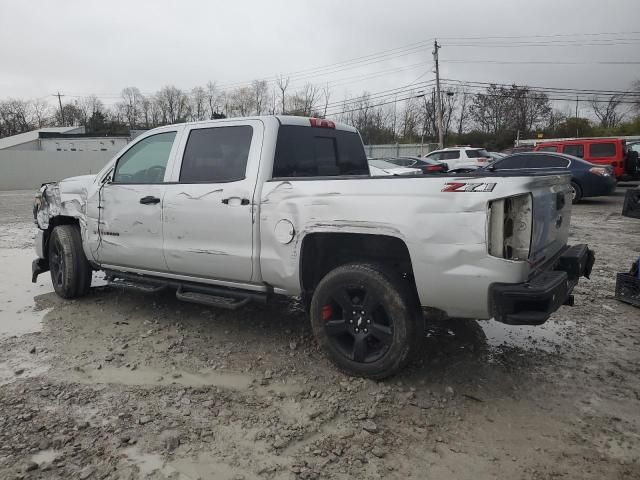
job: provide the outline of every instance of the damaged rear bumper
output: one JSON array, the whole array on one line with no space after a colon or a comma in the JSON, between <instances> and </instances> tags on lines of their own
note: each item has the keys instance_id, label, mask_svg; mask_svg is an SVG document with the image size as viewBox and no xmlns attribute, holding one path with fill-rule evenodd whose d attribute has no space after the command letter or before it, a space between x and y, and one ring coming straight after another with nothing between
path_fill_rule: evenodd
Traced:
<instances>
[{"instance_id":1,"label":"damaged rear bumper","mask_svg":"<svg viewBox=\"0 0 640 480\"><path fill-rule=\"evenodd\" d=\"M595 260L594 252L584 244L568 247L549 270L543 271L526 282L517 284L495 283L490 286L489 293L490 311L495 320L504 323L514 325L539 325L543 323L563 304L573 305L572 290L577 284L581 276L589 277Z\"/></svg>"}]
</instances>

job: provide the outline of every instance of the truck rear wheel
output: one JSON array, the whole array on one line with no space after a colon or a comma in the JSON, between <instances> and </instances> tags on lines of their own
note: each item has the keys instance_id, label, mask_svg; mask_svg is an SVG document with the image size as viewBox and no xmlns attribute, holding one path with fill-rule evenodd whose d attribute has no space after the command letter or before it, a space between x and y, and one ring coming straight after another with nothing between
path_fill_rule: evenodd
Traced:
<instances>
[{"instance_id":1,"label":"truck rear wheel","mask_svg":"<svg viewBox=\"0 0 640 480\"><path fill-rule=\"evenodd\" d=\"M92 270L83 251L80 231L78 225L61 225L54 228L49 241L49 264L52 282L56 293L63 298L71 299L87 294L91 286Z\"/></svg>"},{"instance_id":2,"label":"truck rear wheel","mask_svg":"<svg viewBox=\"0 0 640 480\"><path fill-rule=\"evenodd\" d=\"M407 364L419 347L423 332L421 328L422 314L408 288L404 288L403 280L380 265L368 264L346 264L331 271L320 281L313 295L310 311L310 315L313 332L320 346L337 366L348 374L375 379L381 379L392 375Z\"/></svg>"}]
</instances>

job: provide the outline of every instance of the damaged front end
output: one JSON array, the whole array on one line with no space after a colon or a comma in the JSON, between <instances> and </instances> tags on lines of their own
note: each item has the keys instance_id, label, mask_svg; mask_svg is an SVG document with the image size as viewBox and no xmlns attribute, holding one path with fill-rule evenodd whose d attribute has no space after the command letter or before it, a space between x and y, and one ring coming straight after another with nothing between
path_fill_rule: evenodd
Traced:
<instances>
[{"instance_id":1,"label":"damaged front end","mask_svg":"<svg viewBox=\"0 0 640 480\"><path fill-rule=\"evenodd\" d=\"M86 224L86 211L87 187L95 180L95 175L85 175L62 180L64 181L46 183L41 186L34 199L33 210L34 221L39 230L35 239L35 248L37 257L32 263L32 282L35 282L39 274L49 270L47 247L50 234L55 226L61 224L78 223L82 232Z\"/></svg>"}]
</instances>

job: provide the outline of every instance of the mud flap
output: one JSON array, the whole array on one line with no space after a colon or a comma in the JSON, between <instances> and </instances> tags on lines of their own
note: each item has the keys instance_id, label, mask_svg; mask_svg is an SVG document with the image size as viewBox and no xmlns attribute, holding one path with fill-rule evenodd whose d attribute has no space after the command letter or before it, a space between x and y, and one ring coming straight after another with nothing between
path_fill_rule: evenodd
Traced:
<instances>
[{"instance_id":1,"label":"mud flap","mask_svg":"<svg viewBox=\"0 0 640 480\"><path fill-rule=\"evenodd\" d=\"M32 261L32 283L36 283L38 275L45 272L49 271L49 264L47 259L39 258Z\"/></svg>"}]
</instances>

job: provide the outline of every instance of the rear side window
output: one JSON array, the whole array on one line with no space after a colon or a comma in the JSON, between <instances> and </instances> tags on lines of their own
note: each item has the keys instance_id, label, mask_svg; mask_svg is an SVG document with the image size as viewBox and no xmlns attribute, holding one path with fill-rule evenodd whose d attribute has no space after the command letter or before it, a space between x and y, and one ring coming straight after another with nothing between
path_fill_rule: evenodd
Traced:
<instances>
[{"instance_id":1,"label":"rear side window","mask_svg":"<svg viewBox=\"0 0 640 480\"><path fill-rule=\"evenodd\" d=\"M537 149L537 151L548 152L557 152L557 146L545 146Z\"/></svg>"},{"instance_id":2,"label":"rear side window","mask_svg":"<svg viewBox=\"0 0 640 480\"><path fill-rule=\"evenodd\" d=\"M515 156L513 157L508 157L504 159L496 161L493 165L493 170L500 170L517 169L528 168L526 163L527 157L523 156Z\"/></svg>"},{"instance_id":3,"label":"rear side window","mask_svg":"<svg viewBox=\"0 0 640 480\"><path fill-rule=\"evenodd\" d=\"M439 156L438 160L444 160L459 159L460 157L460 151L456 150L454 151L445 151L440 153L440 158Z\"/></svg>"},{"instance_id":4,"label":"rear side window","mask_svg":"<svg viewBox=\"0 0 640 480\"><path fill-rule=\"evenodd\" d=\"M590 150L590 157L595 158L612 157L616 155L615 143L611 142L609 143L594 143L589 146Z\"/></svg>"},{"instance_id":5,"label":"rear side window","mask_svg":"<svg viewBox=\"0 0 640 480\"><path fill-rule=\"evenodd\" d=\"M293 177L304 177L354 175L369 175L369 169L362 141L357 133L340 130L325 129L302 126L284 125L279 129L272 177L276 178Z\"/></svg>"},{"instance_id":6,"label":"rear side window","mask_svg":"<svg viewBox=\"0 0 640 480\"><path fill-rule=\"evenodd\" d=\"M479 149L481 150L466 150L466 154L468 158L470 158L489 157L489 153L485 150Z\"/></svg>"},{"instance_id":7,"label":"rear side window","mask_svg":"<svg viewBox=\"0 0 640 480\"><path fill-rule=\"evenodd\" d=\"M581 158L585 157L584 156L584 145L580 144L578 145L565 145L563 148L563 153Z\"/></svg>"},{"instance_id":8,"label":"rear side window","mask_svg":"<svg viewBox=\"0 0 640 480\"><path fill-rule=\"evenodd\" d=\"M236 126L196 129L191 131L185 148L180 174L180 183L213 183L237 181L244 178L253 131L253 127L246 126Z\"/></svg>"},{"instance_id":9,"label":"rear side window","mask_svg":"<svg viewBox=\"0 0 640 480\"><path fill-rule=\"evenodd\" d=\"M569 161L563 158L558 157L554 156L540 155L526 155L527 161L526 163L527 168L565 168L569 166Z\"/></svg>"}]
</instances>

